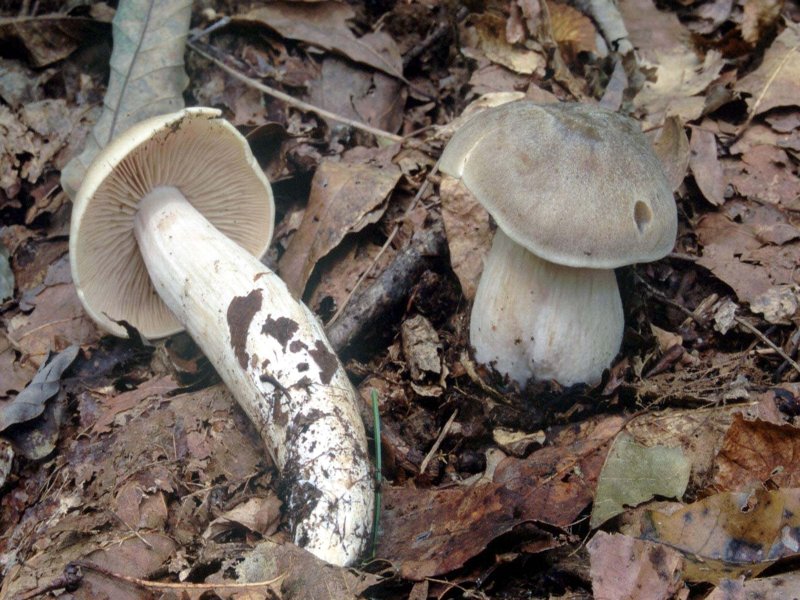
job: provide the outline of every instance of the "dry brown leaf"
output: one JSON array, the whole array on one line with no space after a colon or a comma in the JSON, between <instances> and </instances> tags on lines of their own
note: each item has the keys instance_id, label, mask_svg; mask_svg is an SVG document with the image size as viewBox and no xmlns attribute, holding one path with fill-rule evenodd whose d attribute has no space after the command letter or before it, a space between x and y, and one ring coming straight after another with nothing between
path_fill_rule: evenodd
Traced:
<instances>
[{"instance_id":1,"label":"dry brown leaf","mask_svg":"<svg viewBox=\"0 0 800 600\"><path fill-rule=\"evenodd\" d=\"M479 553L494 539L524 522L537 521L561 528L569 525L591 500L596 480L605 458L610 442L624 424L622 417L607 417L582 422L548 446L531 454L527 459L506 458L497 466L492 482L474 485L466 488L421 489L409 487L390 487L384 491L383 535L378 544L377 555L395 564L404 578L418 580L455 570Z\"/></svg>"},{"instance_id":2,"label":"dry brown leaf","mask_svg":"<svg viewBox=\"0 0 800 600\"><path fill-rule=\"evenodd\" d=\"M151 379L135 389L110 397L102 399L100 403L104 408L91 428L92 433L97 434L107 433L112 429L112 425L121 422L120 417L133 408L141 405L145 399L154 396L162 397L176 389L179 385L168 375L155 379Z\"/></svg>"},{"instance_id":3,"label":"dry brown leaf","mask_svg":"<svg viewBox=\"0 0 800 600\"><path fill-rule=\"evenodd\" d=\"M742 155L741 161L731 160L724 160L726 179L740 195L759 202L780 205L792 210L800 210L800 178L792 172L793 162L784 150L776 146L758 145L751 148Z\"/></svg>"},{"instance_id":4,"label":"dry brown leaf","mask_svg":"<svg viewBox=\"0 0 800 600\"><path fill-rule=\"evenodd\" d=\"M506 39L504 18L491 13L484 13L473 17L467 26L462 29L461 41L466 46L461 48L468 56L476 50L492 62L499 64L519 74L530 75L536 73L543 76L546 62L543 52L529 49L522 45L512 44Z\"/></svg>"},{"instance_id":5,"label":"dry brown leaf","mask_svg":"<svg viewBox=\"0 0 800 600\"><path fill-rule=\"evenodd\" d=\"M401 175L399 168L392 164L376 165L337 162L326 160L320 164L313 178L308 205L299 229L294 235L279 263L280 274L295 297L301 297L306 284L317 262L335 248L348 233L360 231L365 226L378 220L385 209L385 201L396 185Z\"/></svg>"},{"instance_id":6,"label":"dry brown leaf","mask_svg":"<svg viewBox=\"0 0 800 600\"><path fill-rule=\"evenodd\" d=\"M59 351L73 344L88 346L97 342L101 334L92 320L88 316L79 300L73 284L69 281L48 285L31 301L35 308L30 315L18 314L11 319L8 325L8 336L32 363L38 367L50 351Z\"/></svg>"},{"instance_id":7,"label":"dry brown leaf","mask_svg":"<svg viewBox=\"0 0 800 600\"><path fill-rule=\"evenodd\" d=\"M357 39L346 23L356 15L347 4L329 1L309 3L277 1L253 10L246 14L235 17L233 22L244 23L260 23L272 29L285 38L301 41L348 58L353 61L371 67L403 81L402 59L394 41L386 33L374 33Z\"/></svg>"},{"instance_id":8,"label":"dry brown leaf","mask_svg":"<svg viewBox=\"0 0 800 600\"><path fill-rule=\"evenodd\" d=\"M719 206L724 203L725 182L723 170L717 155L718 151L715 134L710 131L700 128L695 128L692 132L692 136L690 144L690 167L696 183L704 197L713 205Z\"/></svg>"},{"instance_id":9,"label":"dry brown leaf","mask_svg":"<svg viewBox=\"0 0 800 600\"><path fill-rule=\"evenodd\" d=\"M781 558L798 556L798 533L800 526L800 488L775 491L767 491L759 488L753 493L719 493L687 506L671 505L670 511L660 510L647 511L641 524L641 538L668 545L684 555L684 575L687 580L717 583L723 579L732 579L741 575L754 576Z\"/></svg>"},{"instance_id":10,"label":"dry brown leaf","mask_svg":"<svg viewBox=\"0 0 800 600\"><path fill-rule=\"evenodd\" d=\"M547 2L553 38L559 45L568 50L568 55L574 57L581 52L597 52L596 40L598 33L590 19L585 15L571 6L555 2Z\"/></svg>"},{"instance_id":11,"label":"dry brown leaf","mask_svg":"<svg viewBox=\"0 0 800 600\"><path fill-rule=\"evenodd\" d=\"M591 562L591 570L592 588L595 598L613 598L621 600L634 600L642 597L642 590L646 590L647 599L656 600L673 598L676 592L682 587L681 575L682 555L666 546L620 534L611 534L599 530L587 545Z\"/></svg>"},{"instance_id":12,"label":"dry brown leaf","mask_svg":"<svg viewBox=\"0 0 800 600\"><path fill-rule=\"evenodd\" d=\"M665 120L653 144L655 152L663 166L672 190L677 190L682 183L687 171L690 159L689 141L679 117L671 116Z\"/></svg>"},{"instance_id":13,"label":"dry brown leaf","mask_svg":"<svg viewBox=\"0 0 800 600\"><path fill-rule=\"evenodd\" d=\"M407 93L405 87L400 81L384 74L363 69L336 57L328 57L323 60L320 74L312 80L308 86L308 99L312 104L341 116L359 121L386 131L396 132L402 124L404 107Z\"/></svg>"},{"instance_id":14,"label":"dry brown leaf","mask_svg":"<svg viewBox=\"0 0 800 600\"><path fill-rule=\"evenodd\" d=\"M796 459L800 452L800 429L790 425L779 425L758 420L747 420L737 414L726 435L721 449L716 459L717 471L712 483L715 490L722 491L749 491L762 486L768 481L781 488L800 487L800 466Z\"/></svg>"},{"instance_id":15,"label":"dry brown leaf","mask_svg":"<svg viewBox=\"0 0 800 600\"><path fill-rule=\"evenodd\" d=\"M451 266L459 280L465 299L470 302L474 297L483 268L483 262L489 251L493 235L488 212L466 188L460 180L445 176L440 183L440 195L442 206L442 214L449 247Z\"/></svg>"},{"instance_id":16,"label":"dry brown leaf","mask_svg":"<svg viewBox=\"0 0 800 600\"><path fill-rule=\"evenodd\" d=\"M442 363L440 355L442 351L442 345L435 329L423 315L417 315L404 321L401 326L401 336L403 352L412 378L417 381L425 379L428 373L438 375L442 373Z\"/></svg>"},{"instance_id":17,"label":"dry brown leaf","mask_svg":"<svg viewBox=\"0 0 800 600\"><path fill-rule=\"evenodd\" d=\"M784 5L784 0L744 0L743 19L741 25L742 38L752 46L756 46L761 40L763 36L773 30L777 20L780 15Z\"/></svg>"},{"instance_id":18,"label":"dry brown leaf","mask_svg":"<svg viewBox=\"0 0 800 600\"><path fill-rule=\"evenodd\" d=\"M85 41L95 39L107 31L107 25L88 18L55 14L30 17L0 18L0 43L6 48L22 47L26 53L31 63L37 67L43 67L68 57Z\"/></svg>"},{"instance_id":19,"label":"dry brown leaf","mask_svg":"<svg viewBox=\"0 0 800 600\"><path fill-rule=\"evenodd\" d=\"M739 202L725 203L726 213L708 213L697 222L696 233L704 251L697 263L707 268L735 291L740 300L751 304L757 303L762 295L770 293L773 288L800 284L800 275L797 271L797 265L800 261L800 244L795 241L778 246L762 242L758 237L758 232L789 223L784 215L768 205L761 206L745 205ZM792 239L785 235L783 239ZM735 218L742 220L736 223Z\"/></svg>"},{"instance_id":20,"label":"dry brown leaf","mask_svg":"<svg viewBox=\"0 0 800 600\"><path fill-rule=\"evenodd\" d=\"M763 61L757 69L740 79L733 88L738 92L749 94L747 101L750 117L756 116L773 108L783 106L797 106L800 95L800 25L789 22L784 30L774 41L766 51Z\"/></svg>"},{"instance_id":21,"label":"dry brown leaf","mask_svg":"<svg viewBox=\"0 0 800 600\"><path fill-rule=\"evenodd\" d=\"M213 539L234 529L242 527L266 537L272 535L277 529L280 523L281 513L281 501L275 496L249 498L231 509L224 512L210 523L203 535L205 539Z\"/></svg>"},{"instance_id":22,"label":"dry brown leaf","mask_svg":"<svg viewBox=\"0 0 800 600\"><path fill-rule=\"evenodd\" d=\"M18 392L24 389L35 373L36 369L30 362L17 359L16 353L5 332L0 329L0 399L6 397L9 392Z\"/></svg>"}]
</instances>

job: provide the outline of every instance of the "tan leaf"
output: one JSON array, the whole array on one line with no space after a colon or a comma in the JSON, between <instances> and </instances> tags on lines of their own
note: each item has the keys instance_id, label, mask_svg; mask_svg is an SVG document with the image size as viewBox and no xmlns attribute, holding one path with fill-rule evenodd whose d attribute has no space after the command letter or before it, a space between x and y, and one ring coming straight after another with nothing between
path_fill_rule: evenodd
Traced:
<instances>
[{"instance_id":1,"label":"tan leaf","mask_svg":"<svg viewBox=\"0 0 800 600\"><path fill-rule=\"evenodd\" d=\"M0 18L0 45L11 47L18 45L23 46L33 65L37 67L46 66L65 58L74 52L84 40L97 38L107 26L88 18L54 14L30 17Z\"/></svg>"},{"instance_id":2,"label":"tan leaf","mask_svg":"<svg viewBox=\"0 0 800 600\"><path fill-rule=\"evenodd\" d=\"M720 206L725 202L724 194L725 184L723 169L718 159L716 138L713 132L699 128L692 130L692 137L690 145L690 167L696 183L704 197L713 205Z\"/></svg>"},{"instance_id":3,"label":"tan leaf","mask_svg":"<svg viewBox=\"0 0 800 600\"><path fill-rule=\"evenodd\" d=\"M110 61L111 72L104 102L103 111L92 131L81 154L70 161L62 171L62 187L74 199L87 168L100 150L114 137L145 118L177 111L184 107L183 90L189 85L183 62L185 45L191 14L191 0L166 0L155 2L148 0L132 0L120 4L113 21L114 46Z\"/></svg>"},{"instance_id":4,"label":"tan leaf","mask_svg":"<svg viewBox=\"0 0 800 600\"><path fill-rule=\"evenodd\" d=\"M313 178L308 205L299 229L294 235L279 263L280 274L295 297L301 297L307 281L318 261L336 247L348 233L359 231L369 224L378 220L386 207L381 208L401 176L399 168L392 164L377 166L367 164L345 163L323 160Z\"/></svg>"},{"instance_id":5,"label":"tan leaf","mask_svg":"<svg viewBox=\"0 0 800 600\"><path fill-rule=\"evenodd\" d=\"M555 2L548 2L548 7L553 38L558 44L568 47L573 55L582 52L595 52L597 31L592 22L587 16L571 6Z\"/></svg>"},{"instance_id":6,"label":"tan leaf","mask_svg":"<svg viewBox=\"0 0 800 600\"><path fill-rule=\"evenodd\" d=\"M672 190L676 190L681 184L686 174L690 158L689 142L682 123L678 117L673 116L667 118L654 142L653 147L663 166Z\"/></svg>"}]
</instances>

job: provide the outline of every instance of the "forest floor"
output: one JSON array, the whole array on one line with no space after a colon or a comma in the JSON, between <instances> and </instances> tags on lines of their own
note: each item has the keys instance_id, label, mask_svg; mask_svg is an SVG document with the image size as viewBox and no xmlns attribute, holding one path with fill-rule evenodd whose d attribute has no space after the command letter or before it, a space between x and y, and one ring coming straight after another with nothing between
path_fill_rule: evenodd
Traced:
<instances>
[{"instance_id":1,"label":"forest floor","mask_svg":"<svg viewBox=\"0 0 800 600\"><path fill-rule=\"evenodd\" d=\"M374 437L373 397L377 399L382 445L382 504L374 546L353 569L330 566L288 542L273 466L253 428L191 339L184 333L154 342L105 335L84 312L71 279L68 250L71 202L60 177L99 122L108 84L115 2L0 1L0 596L82 598L711 598L800 597L800 365L800 8L780 0L620 0L618 7L629 37L605 43L595 20L570 5L552 0L485 1L393 0L294 2L197 1L191 9L192 34L178 96L188 106L214 106L245 135L273 185L277 210L274 242L264 259L322 320L358 392L369 439ZM595 102L633 117L651 139L674 187L680 225L674 251L660 261L617 269L627 319L622 349L599 385L564 388L548 381L519 389L469 358L469 310L495 225L483 208L433 167L464 112L519 98L542 102ZM259 84L292 96L289 102L272 97ZM326 119L297 100L340 117Z\"/></svg>"}]
</instances>

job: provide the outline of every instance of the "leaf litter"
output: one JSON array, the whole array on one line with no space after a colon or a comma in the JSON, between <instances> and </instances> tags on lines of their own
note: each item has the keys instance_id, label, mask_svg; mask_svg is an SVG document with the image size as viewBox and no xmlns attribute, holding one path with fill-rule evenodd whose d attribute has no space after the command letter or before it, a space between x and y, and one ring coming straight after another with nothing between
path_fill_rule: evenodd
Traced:
<instances>
[{"instance_id":1,"label":"leaf litter","mask_svg":"<svg viewBox=\"0 0 800 600\"><path fill-rule=\"evenodd\" d=\"M84 568L74 597L144 598L152 579L178 586L185 597L199 597L211 588L218 597L529 597L530 589L551 595L633 597L645 586L653 597L699 597L711 588L709 597L796 589L796 470L798 314L800 105L796 10L779 1L654 3L649 0L624 0L618 9L635 57L615 55L604 14L593 22L573 7L524 1L504 6L426 2L383 3L277 2L254 9L236 1L191 14L193 24L203 28L228 15L233 23L203 37L218 60L245 75L237 80L191 50L184 71L183 52L190 8L187 2L158 3L175 17L152 16L151 39L142 37L141 1L119 3L114 23L153 56L117 48L109 55L105 33L112 9L99 2L54 18L55 2L36 3L37 14L3 14L0 32L23 51L3 57L0 72L0 238L8 252L12 298L0 305L0 414L12 414L52 352L81 354L36 399L35 412L0 434L2 595L63 583L68 560L91 562L99 569ZM276 242L266 256L326 320L377 284L392 297L392 310L348 341L343 357L363 399L363 420L373 433L372 390L378 391L385 500L373 559L354 571L327 566L287 543L271 466L248 422L191 350L160 342L147 348L103 337L81 309L65 258L69 202L56 185L92 129L78 173L111 129L184 102L216 105L241 129L271 128L250 138L275 187L278 213ZM634 115L655 139L676 191L682 228L672 257L618 275L630 279L624 349L600 389L564 390L546 383L517 391L468 359L467 315L494 227L487 213L445 179L415 198L462 110L497 101L486 93L548 101L602 99ZM414 134L395 146L378 145L370 133L261 94L254 80L341 116L392 133ZM412 242L438 231L450 252L425 258L419 270L394 268ZM649 486L636 495L612 494L601 532L587 518L609 503L603 478L626 482L668 479L675 487ZM661 447L679 459L681 477L656 476L665 460L651 455ZM613 451L627 444L644 455L631 466ZM412 280L386 281L382 273L415 273ZM71 33L87 27L102 34L89 40ZM136 86L117 93L130 68ZM57 49L46 42L54 34L67 35Z\"/></svg>"}]
</instances>

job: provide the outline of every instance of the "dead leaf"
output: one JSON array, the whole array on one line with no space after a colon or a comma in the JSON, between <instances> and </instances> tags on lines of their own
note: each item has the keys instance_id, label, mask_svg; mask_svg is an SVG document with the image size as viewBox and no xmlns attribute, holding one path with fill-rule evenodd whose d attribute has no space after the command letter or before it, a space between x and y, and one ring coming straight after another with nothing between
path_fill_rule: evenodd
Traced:
<instances>
[{"instance_id":1,"label":"dead leaf","mask_svg":"<svg viewBox=\"0 0 800 600\"><path fill-rule=\"evenodd\" d=\"M248 499L222 514L211 522L202 537L213 539L238 527L243 527L264 537L268 537L276 531L280 523L281 515L281 502L276 496L272 495L264 498L258 497Z\"/></svg>"},{"instance_id":2,"label":"dead leaf","mask_svg":"<svg viewBox=\"0 0 800 600\"><path fill-rule=\"evenodd\" d=\"M404 81L402 60L395 44L385 33L376 33L357 39L346 23L356 15L347 4L329 1L305 3L277 1L253 10L246 14L234 18L233 23L260 23L275 31L284 38L298 40L325 50L342 55L357 63L365 65Z\"/></svg>"},{"instance_id":3,"label":"dead leaf","mask_svg":"<svg viewBox=\"0 0 800 600\"><path fill-rule=\"evenodd\" d=\"M692 130L692 136L690 144L690 167L696 183L704 197L713 205L720 206L725 202L725 182L723 170L718 158L718 151L715 134L699 127Z\"/></svg>"},{"instance_id":4,"label":"dead leaf","mask_svg":"<svg viewBox=\"0 0 800 600\"><path fill-rule=\"evenodd\" d=\"M800 467L795 458L800 452L800 429L789 425L778 425L759 420L745 420L741 414L736 416L725 437L723 444L716 459L717 470L712 484L717 491L749 491L763 485L768 481L781 488L793 488L800 487Z\"/></svg>"},{"instance_id":5,"label":"dead leaf","mask_svg":"<svg viewBox=\"0 0 800 600\"><path fill-rule=\"evenodd\" d=\"M404 107L407 93L401 82L380 72L373 72L354 66L346 61L335 57L326 57L322 62L321 73L308 84L309 101L313 104L343 117L349 118L391 132L397 131L402 124ZM338 125L329 122L333 128Z\"/></svg>"},{"instance_id":6,"label":"dead leaf","mask_svg":"<svg viewBox=\"0 0 800 600\"><path fill-rule=\"evenodd\" d=\"M691 466L680 447L672 448L661 446L646 447L637 443L629 433L621 432L614 441L599 477L589 526L596 528L609 519L623 512L626 506L634 507L653 498L657 495L669 498L679 498L683 496L689 481Z\"/></svg>"},{"instance_id":7,"label":"dead leaf","mask_svg":"<svg viewBox=\"0 0 800 600\"><path fill-rule=\"evenodd\" d=\"M553 38L566 53L568 57L568 62L572 62L580 52L597 52L596 40L598 33L589 17L569 5L556 2L548 2L547 6L549 14Z\"/></svg>"},{"instance_id":8,"label":"dead leaf","mask_svg":"<svg viewBox=\"0 0 800 600\"><path fill-rule=\"evenodd\" d=\"M488 212L466 188L461 181L445 175L441 181L439 190L442 206L442 213L450 254L451 266L459 280L465 298L468 302L474 298L483 268L484 260L489 251L494 233L491 227L491 222Z\"/></svg>"},{"instance_id":9,"label":"dead leaf","mask_svg":"<svg viewBox=\"0 0 800 600\"><path fill-rule=\"evenodd\" d=\"M775 146L759 145L751 148L742 155L741 161L725 160L725 177L738 193L748 198L772 204L779 204L791 210L800 210L800 178L791 171L792 162L785 151Z\"/></svg>"},{"instance_id":10,"label":"dead leaf","mask_svg":"<svg viewBox=\"0 0 800 600\"><path fill-rule=\"evenodd\" d=\"M404 320L401 326L401 336L403 351L412 379L416 381L422 381L430 374L440 375L442 371L442 365L440 355L442 347L438 334L429 321L423 315L416 315L412 318Z\"/></svg>"},{"instance_id":11,"label":"dead leaf","mask_svg":"<svg viewBox=\"0 0 800 600\"><path fill-rule=\"evenodd\" d=\"M767 49L762 63L756 70L741 78L733 87L737 92L749 94L747 101L750 117L756 116L773 108L783 106L796 106L800 95L800 25L789 22L784 30Z\"/></svg>"},{"instance_id":12,"label":"dead leaf","mask_svg":"<svg viewBox=\"0 0 800 600\"><path fill-rule=\"evenodd\" d=\"M653 144L653 148L663 166L672 190L677 190L682 183L687 171L690 159L689 141L686 135L683 125L678 117L671 116L666 118Z\"/></svg>"},{"instance_id":13,"label":"dead leaf","mask_svg":"<svg viewBox=\"0 0 800 600\"><path fill-rule=\"evenodd\" d=\"M489 12L472 16L467 26L462 29L461 40L463 44L462 52L470 53L470 49L474 49L481 53L492 62L503 66L518 74L530 75L535 73L543 76L546 63L543 52L529 49L522 45L509 43L505 34L505 20L498 15Z\"/></svg>"},{"instance_id":14,"label":"dead leaf","mask_svg":"<svg viewBox=\"0 0 800 600\"><path fill-rule=\"evenodd\" d=\"M779 559L798 556L800 534L800 489L768 491L759 488L755 492L719 493L684 507L672 506L678 509L670 513L657 510L646 512L641 538L666 544L684 555L684 577L689 581L703 581L714 583L726 578L735 578L740 575L755 576Z\"/></svg>"},{"instance_id":15,"label":"dead leaf","mask_svg":"<svg viewBox=\"0 0 800 600\"><path fill-rule=\"evenodd\" d=\"M64 59L74 52L84 41L95 39L107 30L107 26L89 18L56 14L30 17L0 18L0 43L9 49L16 47L23 48L31 63L37 67L43 67Z\"/></svg>"},{"instance_id":16,"label":"dead leaf","mask_svg":"<svg viewBox=\"0 0 800 600\"><path fill-rule=\"evenodd\" d=\"M591 500L594 485L610 441L618 432L624 421L621 417L608 417L583 422L561 439L551 440L553 444L533 453L526 459L506 458L495 469L493 481L464 488L418 489L407 487L390 487L384 490L383 533L376 554L396 564L403 577L414 580L449 572L462 566L464 562L480 553L494 539L526 521L539 521L557 527L567 527Z\"/></svg>"},{"instance_id":17,"label":"dead leaf","mask_svg":"<svg viewBox=\"0 0 800 600\"><path fill-rule=\"evenodd\" d=\"M280 274L293 294L300 297L317 262L337 246L348 233L356 232L379 219L385 209L385 201L399 180L401 172L394 164L374 165L336 162L324 159L314 175L307 208L300 227L293 237L279 263Z\"/></svg>"},{"instance_id":18,"label":"dead leaf","mask_svg":"<svg viewBox=\"0 0 800 600\"><path fill-rule=\"evenodd\" d=\"M82 153L71 160L62 171L62 188L73 200L89 166L96 155L114 137L147 117L174 112L184 107L183 90L189 85L183 64L185 45L191 14L191 0L164 0L154 4L148 0L132 0L122 4L116 12L113 22L113 50L110 61L111 72L103 104L103 111L93 128Z\"/></svg>"},{"instance_id":19,"label":"dead leaf","mask_svg":"<svg viewBox=\"0 0 800 600\"><path fill-rule=\"evenodd\" d=\"M612 598L620 600L634 600L642 597L642 591L646 590L647 598L653 600L673 598L676 592L682 587L681 574L682 555L666 546L620 534L612 534L599 530L587 545L591 562L592 589L595 598Z\"/></svg>"},{"instance_id":20,"label":"dead leaf","mask_svg":"<svg viewBox=\"0 0 800 600\"><path fill-rule=\"evenodd\" d=\"M729 202L724 206L728 209L728 215L721 213L710 213L703 216L697 224L696 231L704 252L697 262L711 271L734 290L741 301L752 303L759 297L777 286L800 284L800 275L795 267L800 261L800 243L795 241L780 246L764 245L758 238L757 230L767 224L786 223L786 217L778 211L768 206L755 207ZM732 219L737 218L742 222L737 222Z\"/></svg>"},{"instance_id":21,"label":"dead leaf","mask_svg":"<svg viewBox=\"0 0 800 600\"><path fill-rule=\"evenodd\" d=\"M106 433L111 431L112 425L118 421L119 416L135 407L147 398L154 396L163 396L175 390L179 385L168 375L155 379L151 379L135 389L113 396L102 399L101 404L105 407L92 427L92 432L98 434Z\"/></svg>"},{"instance_id":22,"label":"dead leaf","mask_svg":"<svg viewBox=\"0 0 800 600\"><path fill-rule=\"evenodd\" d=\"M29 362L18 360L15 350L4 331L0 330L0 402L11 392L19 392L23 390L33 376L36 370Z\"/></svg>"},{"instance_id":23,"label":"dead leaf","mask_svg":"<svg viewBox=\"0 0 800 600\"><path fill-rule=\"evenodd\" d=\"M27 387L18 394L11 402L0 404L0 432L13 425L27 422L41 415L44 411L46 402L60 390L60 379L62 374L74 361L81 349L77 346L70 347L44 362Z\"/></svg>"},{"instance_id":24,"label":"dead leaf","mask_svg":"<svg viewBox=\"0 0 800 600\"><path fill-rule=\"evenodd\" d=\"M784 5L784 0L745 0L741 25L742 38L752 46L756 46L761 40L764 35L773 29Z\"/></svg>"}]
</instances>

